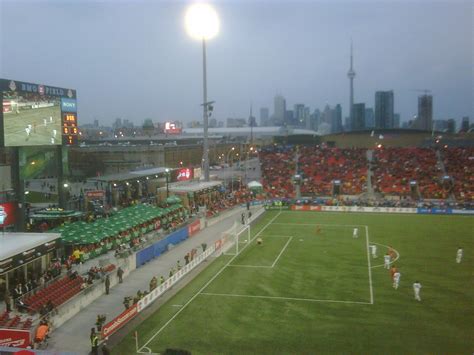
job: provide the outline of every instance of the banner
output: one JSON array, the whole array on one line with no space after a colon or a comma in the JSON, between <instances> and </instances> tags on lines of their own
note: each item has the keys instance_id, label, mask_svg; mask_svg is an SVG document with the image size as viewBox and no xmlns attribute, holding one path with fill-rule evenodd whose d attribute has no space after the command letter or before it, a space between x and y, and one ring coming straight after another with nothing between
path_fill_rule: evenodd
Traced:
<instances>
[{"instance_id":1,"label":"banner","mask_svg":"<svg viewBox=\"0 0 474 355\"><path fill-rule=\"evenodd\" d=\"M302 205L292 205L291 208L291 210L298 211L321 211L322 209L322 207L320 206Z\"/></svg>"},{"instance_id":2,"label":"banner","mask_svg":"<svg viewBox=\"0 0 474 355\"><path fill-rule=\"evenodd\" d=\"M133 304L130 308L127 309L108 323L102 328L102 337L104 338L109 336L121 328L138 314L138 309L137 304Z\"/></svg>"},{"instance_id":3,"label":"banner","mask_svg":"<svg viewBox=\"0 0 474 355\"><path fill-rule=\"evenodd\" d=\"M321 211L338 212L344 212L377 213L408 213L413 214L417 213L417 208L388 207L375 207L353 206L322 206Z\"/></svg>"},{"instance_id":4,"label":"banner","mask_svg":"<svg viewBox=\"0 0 474 355\"><path fill-rule=\"evenodd\" d=\"M467 210L453 209L452 212L452 214L461 214L470 215L474 215L474 210Z\"/></svg>"},{"instance_id":5,"label":"banner","mask_svg":"<svg viewBox=\"0 0 474 355\"><path fill-rule=\"evenodd\" d=\"M277 206L275 205L266 205L263 207L267 210L290 210L290 206L288 205Z\"/></svg>"},{"instance_id":6,"label":"banner","mask_svg":"<svg viewBox=\"0 0 474 355\"><path fill-rule=\"evenodd\" d=\"M15 224L15 210L16 204L12 202L8 202L10 203L1 203L0 206L0 228Z\"/></svg>"},{"instance_id":7,"label":"banner","mask_svg":"<svg viewBox=\"0 0 474 355\"><path fill-rule=\"evenodd\" d=\"M105 197L105 191L103 190L92 190L90 191L86 191L86 197L89 199L99 198L102 199Z\"/></svg>"},{"instance_id":8,"label":"banner","mask_svg":"<svg viewBox=\"0 0 474 355\"><path fill-rule=\"evenodd\" d=\"M195 221L188 226L188 233L189 237L193 236L195 234L200 231L200 224L201 224L199 219Z\"/></svg>"},{"instance_id":9,"label":"banner","mask_svg":"<svg viewBox=\"0 0 474 355\"><path fill-rule=\"evenodd\" d=\"M150 305L160 296L180 280L184 276L194 269L198 265L201 263L208 257L216 250L214 245L212 245L188 264L186 265L180 270L171 277L167 279L164 283L160 285L140 300L137 304L137 311L140 312L144 309Z\"/></svg>"},{"instance_id":10,"label":"banner","mask_svg":"<svg viewBox=\"0 0 474 355\"><path fill-rule=\"evenodd\" d=\"M0 347L10 347L25 348L30 345L30 330L10 329L0 329Z\"/></svg>"},{"instance_id":11,"label":"banner","mask_svg":"<svg viewBox=\"0 0 474 355\"><path fill-rule=\"evenodd\" d=\"M452 209L448 208L418 208L417 211L418 214L452 214Z\"/></svg>"}]
</instances>

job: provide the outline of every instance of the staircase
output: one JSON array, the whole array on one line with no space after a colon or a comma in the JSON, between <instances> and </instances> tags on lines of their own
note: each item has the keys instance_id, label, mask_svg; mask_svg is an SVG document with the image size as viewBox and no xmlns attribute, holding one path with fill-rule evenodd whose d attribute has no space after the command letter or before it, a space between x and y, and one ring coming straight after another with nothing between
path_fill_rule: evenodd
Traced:
<instances>
[{"instance_id":1,"label":"staircase","mask_svg":"<svg viewBox=\"0 0 474 355\"><path fill-rule=\"evenodd\" d=\"M366 155L368 164L367 177L367 195L370 197L374 197L374 190L372 184L372 179L374 175L373 170L372 172L373 152L372 150L367 150Z\"/></svg>"},{"instance_id":2,"label":"staircase","mask_svg":"<svg viewBox=\"0 0 474 355\"><path fill-rule=\"evenodd\" d=\"M437 163L437 167L442 171L443 176L441 176L441 182L444 176L448 175L443 159L443 157L440 150L436 150ZM451 192L448 197L447 200L450 201L455 201L455 197L453 192Z\"/></svg>"}]
</instances>

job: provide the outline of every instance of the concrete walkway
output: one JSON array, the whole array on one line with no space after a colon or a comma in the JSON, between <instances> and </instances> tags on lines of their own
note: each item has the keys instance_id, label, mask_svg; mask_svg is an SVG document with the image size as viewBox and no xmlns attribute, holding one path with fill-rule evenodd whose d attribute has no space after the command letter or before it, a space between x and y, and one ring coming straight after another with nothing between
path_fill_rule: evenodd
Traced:
<instances>
[{"instance_id":1,"label":"concrete walkway","mask_svg":"<svg viewBox=\"0 0 474 355\"><path fill-rule=\"evenodd\" d=\"M198 253L202 252L201 243L205 243L209 245L221 237L221 233L231 228L236 221L240 221L241 213L246 209L239 207L227 212L227 216L221 221L201 231L192 237L177 245L174 248L143 266L131 272L122 284L118 284L111 288L109 295L103 295L88 306L78 314L53 332L49 343L48 350L65 351L70 351L80 354L88 354L90 350L89 331L95 324L97 314L106 314L108 322L124 310L123 301L124 297L136 295L137 290L148 290L150 279L155 275L158 279L162 275L167 279L170 268L176 268L178 259L184 265L184 255L193 248L197 249Z\"/></svg>"}]
</instances>

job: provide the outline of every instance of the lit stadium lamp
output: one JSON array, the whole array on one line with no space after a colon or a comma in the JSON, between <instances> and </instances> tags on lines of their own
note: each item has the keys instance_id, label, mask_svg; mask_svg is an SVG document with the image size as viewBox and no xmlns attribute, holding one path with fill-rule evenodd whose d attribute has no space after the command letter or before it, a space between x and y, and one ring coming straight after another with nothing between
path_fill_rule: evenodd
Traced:
<instances>
[{"instance_id":1,"label":"lit stadium lamp","mask_svg":"<svg viewBox=\"0 0 474 355\"><path fill-rule=\"evenodd\" d=\"M63 186L64 188L68 188L66 187L70 186L66 183L64 183Z\"/></svg>"},{"instance_id":2,"label":"lit stadium lamp","mask_svg":"<svg viewBox=\"0 0 474 355\"><path fill-rule=\"evenodd\" d=\"M219 30L220 25L219 20L217 13L213 8L213 7L207 4L202 4L198 3L192 5L187 9L185 17L185 21L186 29L189 35L194 38L200 40L207 40L212 38L216 36Z\"/></svg>"}]
</instances>

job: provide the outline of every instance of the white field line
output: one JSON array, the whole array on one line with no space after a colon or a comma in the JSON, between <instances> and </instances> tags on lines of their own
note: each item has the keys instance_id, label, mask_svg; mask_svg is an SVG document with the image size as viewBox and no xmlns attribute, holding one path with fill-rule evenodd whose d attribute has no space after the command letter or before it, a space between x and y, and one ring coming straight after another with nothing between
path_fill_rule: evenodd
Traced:
<instances>
[{"instance_id":1,"label":"white field line","mask_svg":"<svg viewBox=\"0 0 474 355\"><path fill-rule=\"evenodd\" d=\"M230 264L232 265L228 265L228 267L239 267L256 268L272 268L272 266L253 265L237 264Z\"/></svg>"},{"instance_id":2,"label":"white field line","mask_svg":"<svg viewBox=\"0 0 474 355\"><path fill-rule=\"evenodd\" d=\"M257 268L273 268L287 247L290 242L293 238L293 236L286 236L284 237L289 238L287 242L279 254L274 261L271 266L258 265L238 264L231 264L227 266L231 267L238 267Z\"/></svg>"},{"instance_id":3,"label":"white field line","mask_svg":"<svg viewBox=\"0 0 474 355\"><path fill-rule=\"evenodd\" d=\"M195 298L217 278L236 257L241 254L237 254L231 258L210 280L197 292L165 323L161 328L157 330L153 336L140 348L140 352L143 349L159 334L192 302ZM276 218L280 216L281 211L271 219L252 239L253 240L259 236ZM244 246L241 251L245 249L250 243L250 242Z\"/></svg>"},{"instance_id":4,"label":"white field line","mask_svg":"<svg viewBox=\"0 0 474 355\"><path fill-rule=\"evenodd\" d=\"M369 249L369 237L368 226L365 226L366 234L366 247L367 251L368 269L369 280L370 298L370 304L374 304L373 286L372 283L371 265Z\"/></svg>"},{"instance_id":5,"label":"white field line","mask_svg":"<svg viewBox=\"0 0 474 355\"><path fill-rule=\"evenodd\" d=\"M275 225L291 225L310 226L320 226L331 227L329 226L336 227L363 227L366 225L352 224L331 224L311 223L287 223L279 222L277 223L272 223Z\"/></svg>"},{"instance_id":6,"label":"white field line","mask_svg":"<svg viewBox=\"0 0 474 355\"><path fill-rule=\"evenodd\" d=\"M333 300L323 299L296 298L289 297L269 296L250 295L236 294L214 293L200 292L201 295L215 296L236 297L246 298L269 299L279 300L296 301L310 302L333 303L340 303L355 304L359 304L370 305L370 302L356 301Z\"/></svg>"},{"instance_id":7,"label":"white field line","mask_svg":"<svg viewBox=\"0 0 474 355\"><path fill-rule=\"evenodd\" d=\"M290 242L292 241L293 237L290 237L286 244L285 245L282 249L281 251L271 266L272 269L276 264L283 253L286 249Z\"/></svg>"},{"instance_id":8,"label":"white field line","mask_svg":"<svg viewBox=\"0 0 474 355\"><path fill-rule=\"evenodd\" d=\"M391 264L395 263L400 257L400 254L396 249L392 248L397 255L396 258L392 261L389 263ZM390 246L378 243L373 242L370 244L375 244L381 246L388 248L386 249L390 248ZM371 267L374 268L385 266L384 265L384 264L381 264L377 265Z\"/></svg>"},{"instance_id":9,"label":"white field line","mask_svg":"<svg viewBox=\"0 0 474 355\"><path fill-rule=\"evenodd\" d=\"M275 235L271 234L273 235L261 235L261 237L266 238L289 238L293 236L288 235Z\"/></svg>"}]
</instances>

